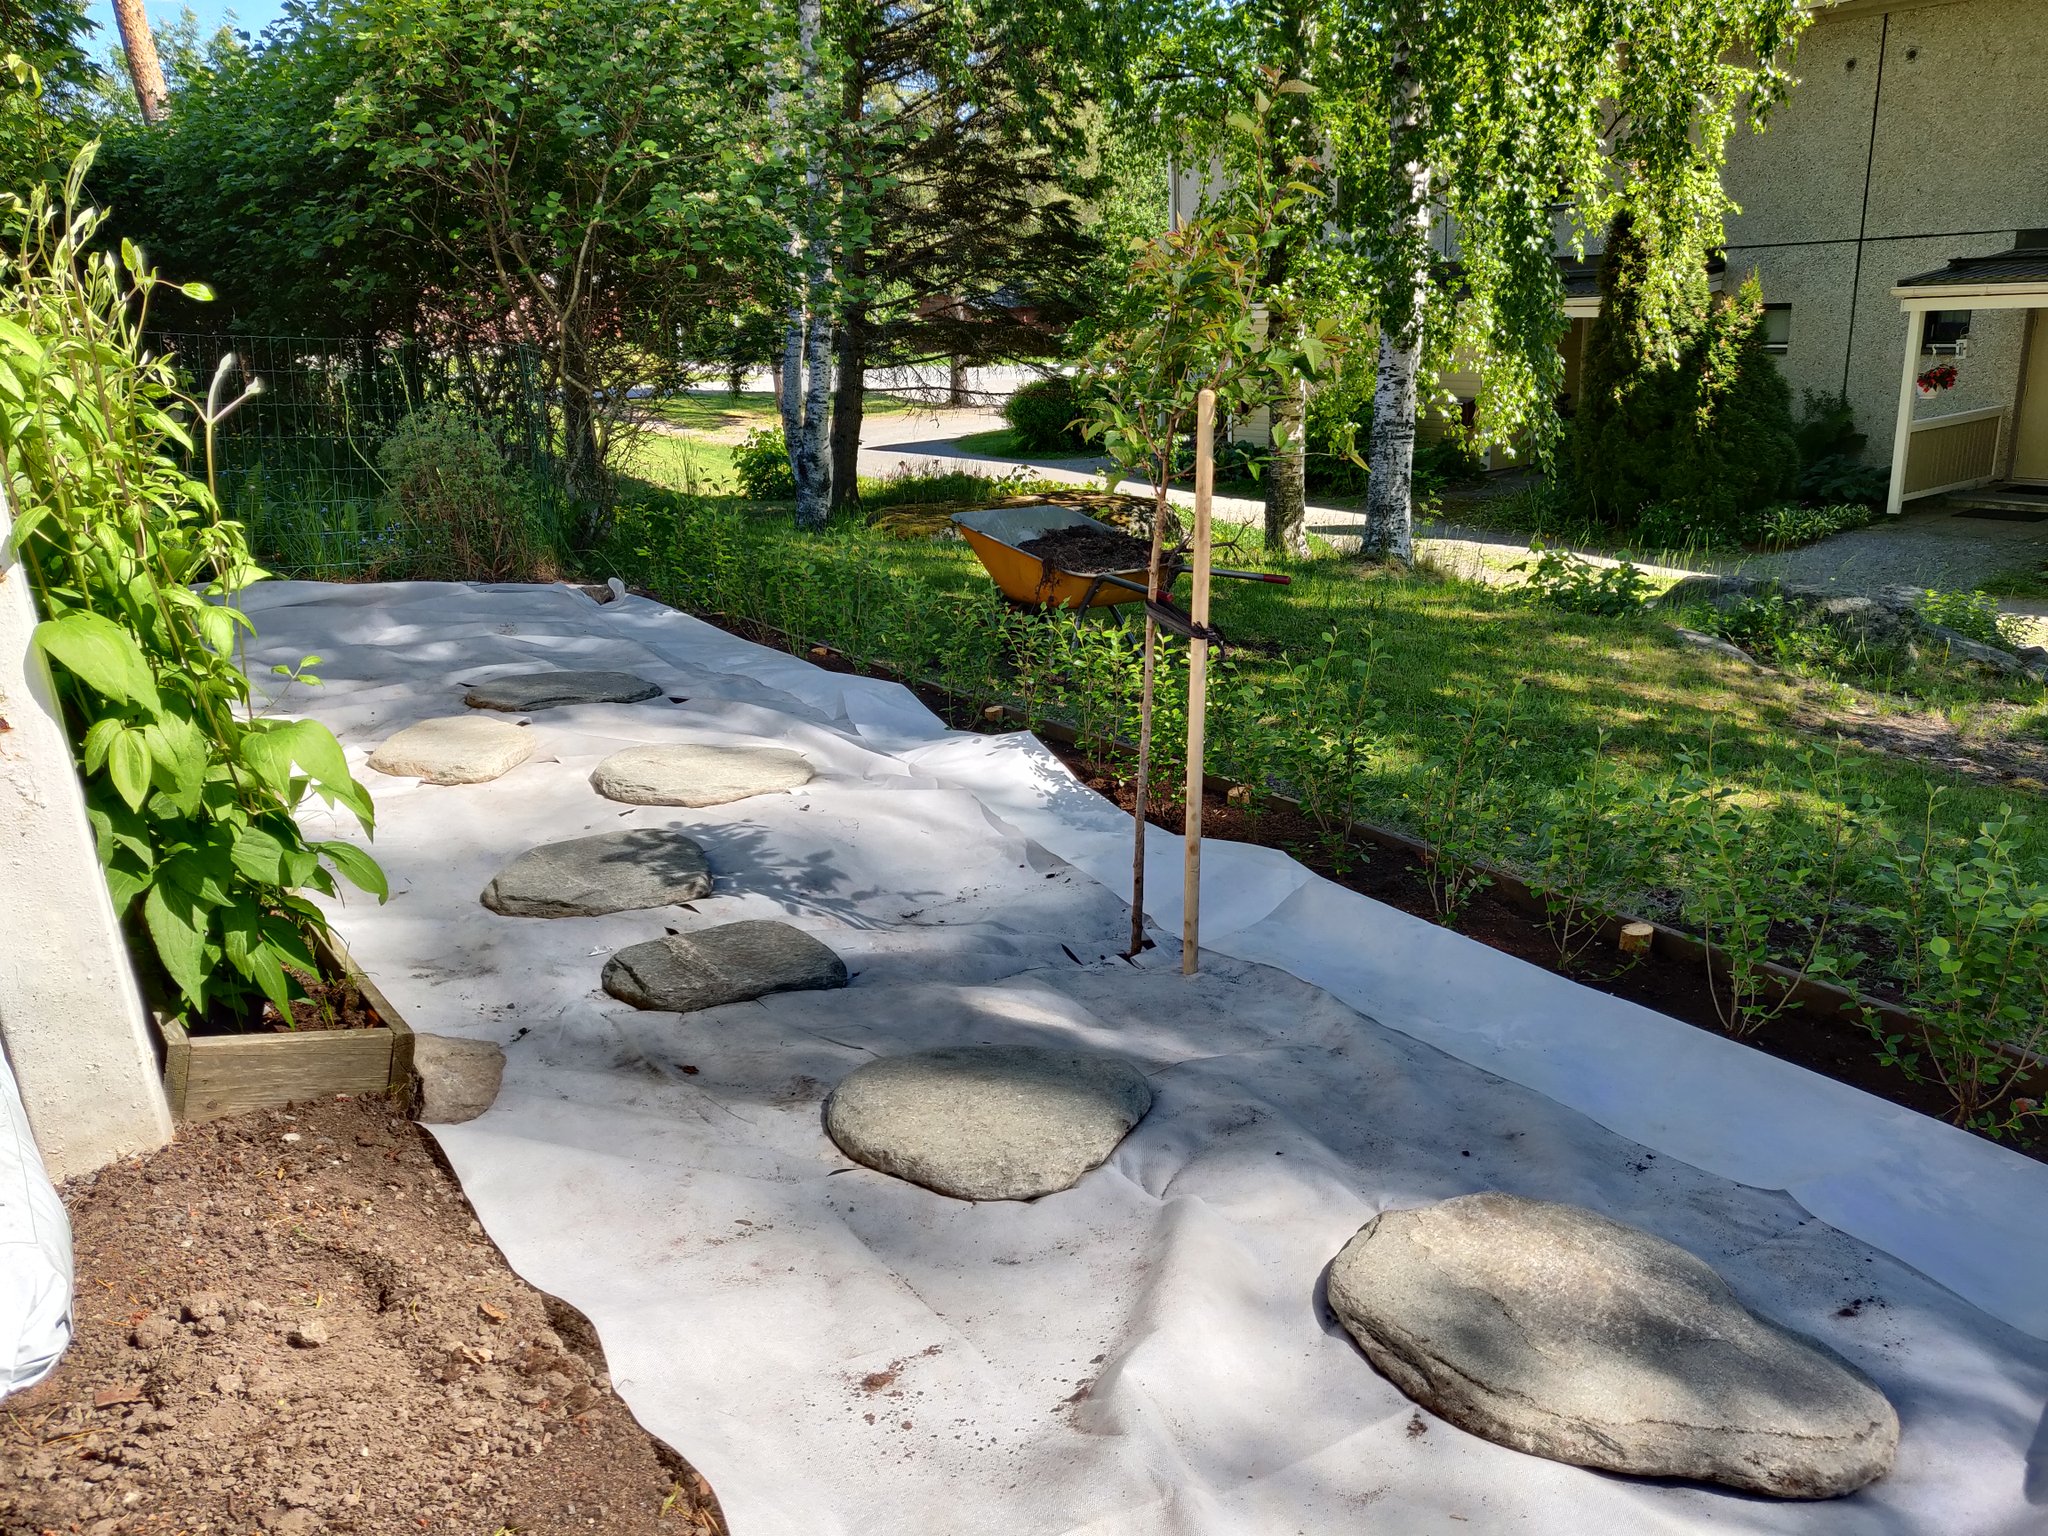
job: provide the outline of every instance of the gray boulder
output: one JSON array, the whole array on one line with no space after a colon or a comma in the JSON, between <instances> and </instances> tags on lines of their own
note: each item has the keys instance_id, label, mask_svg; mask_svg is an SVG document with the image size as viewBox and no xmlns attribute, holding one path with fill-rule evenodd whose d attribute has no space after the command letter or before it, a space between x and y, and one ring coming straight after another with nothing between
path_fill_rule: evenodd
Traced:
<instances>
[{"instance_id":1,"label":"gray boulder","mask_svg":"<svg viewBox=\"0 0 2048 1536\"><path fill-rule=\"evenodd\" d=\"M492 879L480 896L484 905L504 915L550 918L588 916L678 904L710 894L714 879L701 845L671 828L641 828L595 835L536 847L523 853Z\"/></svg>"},{"instance_id":2,"label":"gray boulder","mask_svg":"<svg viewBox=\"0 0 2048 1536\"><path fill-rule=\"evenodd\" d=\"M2009 651L1983 643L1945 626L1928 623L1923 626L1929 650L1945 654L1949 661L1973 663L1996 675L2007 676L2018 675L2027 669L2021 658Z\"/></svg>"},{"instance_id":3,"label":"gray boulder","mask_svg":"<svg viewBox=\"0 0 2048 1536\"><path fill-rule=\"evenodd\" d=\"M826 1105L825 1129L845 1153L859 1163L956 1198L971 1200L1028 1200L1070 1187L1109 1156L1152 1105L1152 1093L1141 1070L1121 1058L1096 1052L1028 1047L976 1046L945 1048L878 1060L857 1069L837 1086Z\"/></svg>"},{"instance_id":4,"label":"gray boulder","mask_svg":"<svg viewBox=\"0 0 2048 1536\"><path fill-rule=\"evenodd\" d=\"M630 946L610 956L601 975L604 991L638 1008L683 1013L749 1000L775 992L845 987L849 979L845 963L825 944L787 923L749 919Z\"/></svg>"},{"instance_id":5,"label":"gray boulder","mask_svg":"<svg viewBox=\"0 0 2048 1536\"><path fill-rule=\"evenodd\" d=\"M420 1090L417 1119L428 1124L459 1124L478 1117L490 1108L500 1091L505 1063L502 1048L490 1041L415 1032L413 1068Z\"/></svg>"},{"instance_id":6,"label":"gray boulder","mask_svg":"<svg viewBox=\"0 0 2048 1536\"><path fill-rule=\"evenodd\" d=\"M534 750L533 732L508 722L475 716L434 718L403 729L383 743L368 759L369 767L387 775L418 778L434 784L465 784L492 781L529 758Z\"/></svg>"},{"instance_id":7,"label":"gray boulder","mask_svg":"<svg viewBox=\"0 0 2048 1536\"><path fill-rule=\"evenodd\" d=\"M493 678L469 688L464 701L469 707L514 712L530 712L570 705L592 703L632 703L656 698L663 692L660 686L634 674L614 671L557 670Z\"/></svg>"},{"instance_id":8,"label":"gray boulder","mask_svg":"<svg viewBox=\"0 0 2048 1536\"><path fill-rule=\"evenodd\" d=\"M798 787L814 777L813 765L796 752L780 748L673 744L641 746L622 750L604 759L592 773L591 784L601 795L624 803L706 807Z\"/></svg>"},{"instance_id":9,"label":"gray boulder","mask_svg":"<svg viewBox=\"0 0 2048 1536\"><path fill-rule=\"evenodd\" d=\"M1812 1499L1847 1494L1890 1470L1900 1431L1895 1410L1875 1385L1825 1347L1748 1312L1709 1266L1669 1242L1574 1207L1488 1192L1379 1216L1354 1236L1330 1267L1326 1291L1331 1309L1378 1369L1413 1399L1460 1427L1509 1447L1563 1462L1640 1475L1707 1480L1766 1495Z\"/></svg>"}]
</instances>

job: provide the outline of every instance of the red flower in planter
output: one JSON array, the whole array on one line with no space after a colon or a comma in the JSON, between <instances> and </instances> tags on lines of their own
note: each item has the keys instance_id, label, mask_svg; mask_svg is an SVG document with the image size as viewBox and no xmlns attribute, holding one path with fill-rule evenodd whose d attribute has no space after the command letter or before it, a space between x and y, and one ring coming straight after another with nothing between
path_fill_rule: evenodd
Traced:
<instances>
[{"instance_id":1,"label":"red flower in planter","mask_svg":"<svg viewBox=\"0 0 2048 1536\"><path fill-rule=\"evenodd\" d=\"M1940 391L1955 387L1958 381L1958 371L1952 363L1941 363L1930 368L1919 375L1917 381L1921 389L1927 391Z\"/></svg>"}]
</instances>

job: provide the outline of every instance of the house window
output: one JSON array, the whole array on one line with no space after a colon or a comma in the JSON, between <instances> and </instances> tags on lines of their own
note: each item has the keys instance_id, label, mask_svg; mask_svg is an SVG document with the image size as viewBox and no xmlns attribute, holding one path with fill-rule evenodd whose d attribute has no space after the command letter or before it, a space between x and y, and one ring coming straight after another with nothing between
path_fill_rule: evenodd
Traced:
<instances>
[{"instance_id":1,"label":"house window","mask_svg":"<svg viewBox=\"0 0 2048 1536\"><path fill-rule=\"evenodd\" d=\"M1788 304L1766 304L1763 309L1762 321L1763 325L1764 349L1767 353L1782 355L1788 353L1791 330L1792 306Z\"/></svg>"},{"instance_id":2,"label":"house window","mask_svg":"<svg viewBox=\"0 0 2048 1536\"><path fill-rule=\"evenodd\" d=\"M1973 311L1966 310L1930 311L1927 316L1922 348L1923 355L1965 355Z\"/></svg>"}]
</instances>

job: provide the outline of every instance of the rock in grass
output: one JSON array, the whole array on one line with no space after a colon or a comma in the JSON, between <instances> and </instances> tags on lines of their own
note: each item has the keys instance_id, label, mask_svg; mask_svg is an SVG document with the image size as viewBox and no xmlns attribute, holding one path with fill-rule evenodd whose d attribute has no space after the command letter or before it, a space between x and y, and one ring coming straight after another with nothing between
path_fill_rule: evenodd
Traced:
<instances>
[{"instance_id":1,"label":"rock in grass","mask_svg":"<svg viewBox=\"0 0 2048 1536\"><path fill-rule=\"evenodd\" d=\"M948 1195L967 1200L1027 1200L1065 1189L1105 1161L1151 1106L1152 1093L1141 1070L1120 1057L1088 1051L1031 1047L973 1046L944 1048L877 1060L857 1069L836 1087L827 1105L824 1124L834 1141L856 1162Z\"/></svg>"},{"instance_id":2,"label":"rock in grass","mask_svg":"<svg viewBox=\"0 0 2048 1536\"><path fill-rule=\"evenodd\" d=\"M815 776L813 766L796 752L780 748L675 744L642 746L623 750L604 759L592 773L591 784L602 796L625 803L695 807L706 807L801 786Z\"/></svg>"},{"instance_id":3,"label":"rock in grass","mask_svg":"<svg viewBox=\"0 0 2048 1536\"><path fill-rule=\"evenodd\" d=\"M747 1000L777 992L845 987L849 978L843 960L825 944L787 923L749 919L630 946L615 953L603 968L602 986L611 995L642 1009L684 1013Z\"/></svg>"},{"instance_id":4,"label":"rock in grass","mask_svg":"<svg viewBox=\"0 0 2048 1536\"><path fill-rule=\"evenodd\" d=\"M1824 1346L1749 1313L1710 1266L1667 1241L1575 1207L1485 1192L1379 1216L1356 1233L1330 1267L1326 1293L1332 1310L1379 1370L1418 1403L1477 1435L1537 1456L1629 1474L1706 1480L1777 1497L1812 1499L1847 1494L1889 1471L1900 1431L1895 1410L1875 1385Z\"/></svg>"},{"instance_id":5,"label":"rock in grass","mask_svg":"<svg viewBox=\"0 0 2048 1536\"><path fill-rule=\"evenodd\" d=\"M535 749L532 732L507 722L478 716L434 718L403 729L383 743L368 759L369 767L387 775L412 777L436 784L466 784L492 781L529 758Z\"/></svg>"},{"instance_id":6,"label":"rock in grass","mask_svg":"<svg viewBox=\"0 0 2048 1536\"><path fill-rule=\"evenodd\" d=\"M504 915L548 918L590 916L689 902L712 892L713 877L701 845L677 831L664 828L642 828L601 834L544 845L526 851L496 875L480 895L484 905Z\"/></svg>"},{"instance_id":7,"label":"rock in grass","mask_svg":"<svg viewBox=\"0 0 2048 1536\"><path fill-rule=\"evenodd\" d=\"M641 702L661 696L662 687L636 675L614 671L557 670L492 678L468 689L464 702L472 708L519 712L530 712L577 704Z\"/></svg>"}]
</instances>

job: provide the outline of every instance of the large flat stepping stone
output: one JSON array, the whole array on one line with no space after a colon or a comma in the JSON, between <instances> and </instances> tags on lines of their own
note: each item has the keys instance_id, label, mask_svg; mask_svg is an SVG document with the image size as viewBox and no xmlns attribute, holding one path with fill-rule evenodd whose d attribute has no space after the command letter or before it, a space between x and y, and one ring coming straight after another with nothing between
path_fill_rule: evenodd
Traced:
<instances>
[{"instance_id":1,"label":"large flat stepping stone","mask_svg":"<svg viewBox=\"0 0 2048 1536\"><path fill-rule=\"evenodd\" d=\"M509 722L471 715L431 719L403 729L385 741L368 759L369 767L387 775L418 778L434 784L465 784L491 781L527 760L535 750L533 733Z\"/></svg>"},{"instance_id":2,"label":"large flat stepping stone","mask_svg":"<svg viewBox=\"0 0 2048 1536\"><path fill-rule=\"evenodd\" d=\"M853 1071L832 1093L825 1112L826 1131L847 1155L864 1165L957 1198L971 1200L1027 1200L1068 1188L1106 1160L1152 1105L1152 1094L1143 1072L1123 1058L1089 1051L1031 1047L971 1046L943 1048L876 1060Z\"/></svg>"},{"instance_id":3,"label":"large flat stepping stone","mask_svg":"<svg viewBox=\"0 0 2048 1536\"><path fill-rule=\"evenodd\" d=\"M800 929L777 921L751 920L726 924L631 946L611 955L602 972L602 985L607 993L638 1008L683 1013L744 1001L777 992L845 987L849 979L845 964L833 950Z\"/></svg>"},{"instance_id":4,"label":"large flat stepping stone","mask_svg":"<svg viewBox=\"0 0 2048 1536\"><path fill-rule=\"evenodd\" d=\"M590 916L683 903L710 894L714 879L702 847L695 841L672 829L642 828L600 834L539 846L524 852L491 880L480 896L484 905L504 915L548 918Z\"/></svg>"},{"instance_id":5,"label":"large flat stepping stone","mask_svg":"<svg viewBox=\"0 0 2048 1536\"><path fill-rule=\"evenodd\" d=\"M469 707L514 712L531 712L577 704L642 702L662 695L662 687L634 674L614 671L557 670L493 678L469 688L464 700Z\"/></svg>"},{"instance_id":6,"label":"large flat stepping stone","mask_svg":"<svg viewBox=\"0 0 2048 1536\"><path fill-rule=\"evenodd\" d=\"M1662 1239L1572 1206L1483 1192L1418 1210L1388 1211L1362 1227L1332 1263L1326 1288L1330 1307L1379 1370L1416 1402L1477 1435L1549 1459L1630 1474L1707 1480L1762 1494L1807 1499L1846 1495L1890 1470L1900 1430L1895 1410L1875 1385L1824 1346L1750 1313L1709 1265Z\"/></svg>"},{"instance_id":7,"label":"large flat stepping stone","mask_svg":"<svg viewBox=\"0 0 2048 1536\"><path fill-rule=\"evenodd\" d=\"M594 788L609 799L635 804L706 807L798 787L814 778L814 767L798 753L784 748L672 744L634 747L612 754L599 764L590 778Z\"/></svg>"}]
</instances>

